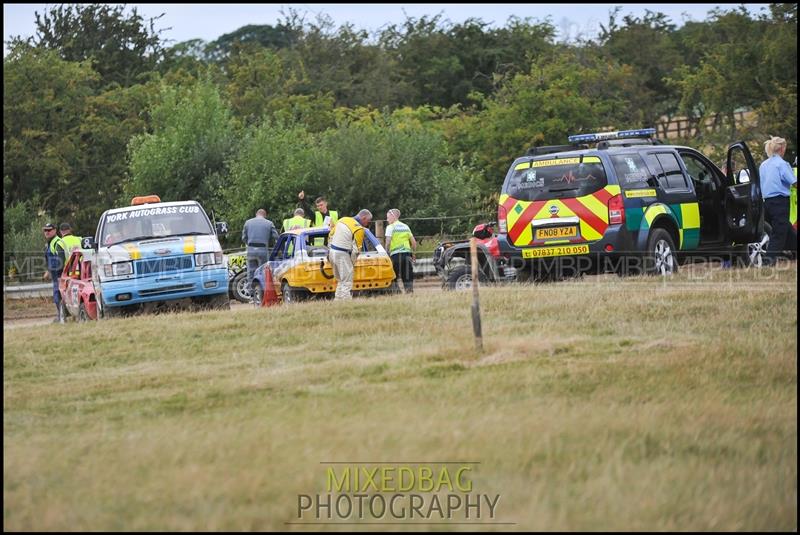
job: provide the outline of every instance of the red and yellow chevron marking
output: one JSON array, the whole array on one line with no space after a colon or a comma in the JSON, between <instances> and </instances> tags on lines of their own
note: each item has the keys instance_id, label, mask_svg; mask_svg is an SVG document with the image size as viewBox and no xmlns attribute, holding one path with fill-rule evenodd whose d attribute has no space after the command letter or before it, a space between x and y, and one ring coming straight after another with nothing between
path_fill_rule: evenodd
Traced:
<instances>
[{"instance_id":1,"label":"red and yellow chevron marking","mask_svg":"<svg viewBox=\"0 0 800 535\"><path fill-rule=\"evenodd\" d=\"M509 240L516 246L540 245L544 242L534 240L531 222L535 220L553 218L549 210L555 205L558 209L557 217L568 217L577 216L580 221L580 236L567 242L574 243L589 242L601 239L608 225L608 212L607 203L610 198L620 193L620 187L616 185L609 185L604 188L592 194L576 198L532 201L519 201L505 194L500 197L499 202L506 209Z\"/></svg>"}]
</instances>

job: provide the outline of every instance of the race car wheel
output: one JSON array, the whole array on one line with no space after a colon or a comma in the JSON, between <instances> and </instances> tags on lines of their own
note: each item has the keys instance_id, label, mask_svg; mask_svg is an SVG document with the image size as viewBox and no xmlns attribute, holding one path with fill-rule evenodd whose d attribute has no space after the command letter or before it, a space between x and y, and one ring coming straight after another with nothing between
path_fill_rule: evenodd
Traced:
<instances>
[{"instance_id":1,"label":"race car wheel","mask_svg":"<svg viewBox=\"0 0 800 535\"><path fill-rule=\"evenodd\" d=\"M465 264L457 266L450 271L444 284L444 288L450 290L466 290L472 288L472 280L471 267ZM488 281L482 271L479 274L479 282L483 283Z\"/></svg>"},{"instance_id":2,"label":"race car wheel","mask_svg":"<svg viewBox=\"0 0 800 535\"><path fill-rule=\"evenodd\" d=\"M98 319L108 319L116 317L121 317L122 313L121 307L108 307L104 302L101 295L100 300L98 308Z\"/></svg>"},{"instance_id":3,"label":"race car wheel","mask_svg":"<svg viewBox=\"0 0 800 535\"><path fill-rule=\"evenodd\" d=\"M282 298L283 302L288 304L298 302L302 300L305 296L305 292L302 290L293 287L289 285L288 281L284 280L281 285L281 290Z\"/></svg>"},{"instance_id":4,"label":"race car wheel","mask_svg":"<svg viewBox=\"0 0 800 535\"><path fill-rule=\"evenodd\" d=\"M662 228L656 228L650 234L647 245L647 251L645 255L644 262L645 271L649 274L656 275L671 275L677 273L678 269L678 262L674 242L668 231Z\"/></svg>"},{"instance_id":5,"label":"race car wheel","mask_svg":"<svg viewBox=\"0 0 800 535\"><path fill-rule=\"evenodd\" d=\"M85 322L89 320L89 318L86 309L85 304L81 300L79 307L79 311L77 320L80 322Z\"/></svg>"},{"instance_id":6,"label":"race car wheel","mask_svg":"<svg viewBox=\"0 0 800 535\"><path fill-rule=\"evenodd\" d=\"M63 298L62 299L59 303L59 314L60 322L62 323L66 322L69 318L69 314L64 301Z\"/></svg>"},{"instance_id":7,"label":"race car wheel","mask_svg":"<svg viewBox=\"0 0 800 535\"><path fill-rule=\"evenodd\" d=\"M231 294L233 298L242 303L249 303L252 299L251 291L248 284L247 273L246 271L242 271L235 276L231 282Z\"/></svg>"},{"instance_id":8,"label":"race car wheel","mask_svg":"<svg viewBox=\"0 0 800 535\"><path fill-rule=\"evenodd\" d=\"M258 307L262 305L264 293L262 287L258 281L254 280L253 283L253 291L251 295L253 305Z\"/></svg>"},{"instance_id":9,"label":"race car wheel","mask_svg":"<svg viewBox=\"0 0 800 535\"><path fill-rule=\"evenodd\" d=\"M227 293L212 296L207 300L206 307L211 310L230 310L230 299Z\"/></svg>"}]
</instances>

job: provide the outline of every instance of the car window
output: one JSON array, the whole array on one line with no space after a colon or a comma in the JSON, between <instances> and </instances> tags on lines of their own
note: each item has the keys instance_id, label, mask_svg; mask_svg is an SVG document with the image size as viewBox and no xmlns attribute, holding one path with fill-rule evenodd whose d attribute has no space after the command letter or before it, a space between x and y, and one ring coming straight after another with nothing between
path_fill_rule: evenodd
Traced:
<instances>
[{"instance_id":1,"label":"car window","mask_svg":"<svg viewBox=\"0 0 800 535\"><path fill-rule=\"evenodd\" d=\"M377 246L378 242L371 237L370 234L366 234L362 246L362 252L373 252L377 250Z\"/></svg>"},{"instance_id":2,"label":"car window","mask_svg":"<svg viewBox=\"0 0 800 535\"><path fill-rule=\"evenodd\" d=\"M656 176L659 187L665 190L687 190L688 186L676 157L673 153L648 153L644 156L646 162Z\"/></svg>"},{"instance_id":3,"label":"car window","mask_svg":"<svg viewBox=\"0 0 800 535\"><path fill-rule=\"evenodd\" d=\"M578 197L594 193L607 185L606 171L599 156L579 155L580 156L558 157L550 156L535 160L517 163L511 167L504 182L503 192L516 199L527 201L553 198Z\"/></svg>"},{"instance_id":4,"label":"car window","mask_svg":"<svg viewBox=\"0 0 800 535\"><path fill-rule=\"evenodd\" d=\"M692 181L695 183L696 189L704 187L708 187L708 185L714 185L716 182L714 178L715 175L714 170L709 167L706 163L689 153L681 153L681 156Z\"/></svg>"},{"instance_id":5,"label":"car window","mask_svg":"<svg viewBox=\"0 0 800 535\"><path fill-rule=\"evenodd\" d=\"M282 236L279 240L274 249L271 259L272 261L283 260L290 257L286 253L288 243L293 242L293 236Z\"/></svg>"},{"instance_id":6,"label":"car window","mask_svg":"<svg viewBox=\"0 0 800 535\"><path fill-rule=\"evenodd\" d=\"M637 153L632 153L628 154L614 154L611 158L620 186L625 189L638 189L655 187L656 182L652 172L648 168L643 158Z\"/></svg>"},{"instance_id":7,"label":"car window","mask_svg":"<svg viewBox=\"0 0 800 535\"><path fill-rule=\"evenodd\" d=\"M304 247L309 257L314 258L322 258L327 257L328 253L327 243L328 239L328 234L326 233L323 235L305 234Z\"/></svg>"},{"instance_id":8,"label":"car window","mask_svg":"<svg viewBox=\"0 0 800 535\"><path fill-rule=\"evenodd\" d=\"M671 153L658 153L656 155L660 163L666 178L667 188L665 189L688 189L688 185L675 155Z\"/></svg>"}]
</instances>

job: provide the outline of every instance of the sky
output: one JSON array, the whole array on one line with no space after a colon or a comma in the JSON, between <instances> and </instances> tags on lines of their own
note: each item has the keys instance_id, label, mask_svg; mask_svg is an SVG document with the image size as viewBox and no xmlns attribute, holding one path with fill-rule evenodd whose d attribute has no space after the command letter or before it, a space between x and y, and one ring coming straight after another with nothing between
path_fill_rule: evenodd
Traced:
<instances>
[{"instance_id":1,"label":"sky","mask_svg":"<svg viewBox=\"0 0 800 535\"><path fill-rule=\"evenodd\" d=\"M169 40L168 45L196 38L210 41L248 24L276 24L282 17L281 12L290 7L306 15L306 20L313 21L318 14L327 14L338 26L350 21L356 28L374 32L389 24L401 24L407 16L418 18L424 15L431 16L441 13L445 19L457 24L469 18L479 18L495 27L504 26L509 16L528 17L543 20L548 16L559 32L558 40L597 36L601 24L607 23L609 12L616 6L622 6L621 15L630 14L641 17L647 9L666 13L678 26L687 20L704 20L708 12L716 7L732 9L742 4L649 4L127 4L131 9L134 5L141 16L148 18L164 14L156 23L155 28L165 30L160 34L163 39ZM55 4L3 4L4 43L15 35L32 36L35 32L35 11L42 13ZM746 4L752 14L767 8L768 4Z\"/></svg>"}]
</instances>

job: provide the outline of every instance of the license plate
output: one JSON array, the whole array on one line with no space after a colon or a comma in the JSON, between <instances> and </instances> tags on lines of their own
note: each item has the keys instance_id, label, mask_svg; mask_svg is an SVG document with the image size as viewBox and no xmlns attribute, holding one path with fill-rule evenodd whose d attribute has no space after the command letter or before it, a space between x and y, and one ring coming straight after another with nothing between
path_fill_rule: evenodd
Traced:
<instances>
[{"instance_id":1,"label":"license plate","mask_svg":"<svg viewBox=\"0 0 800 535\"><path fill-rule=\"evenodd\" d=\"M554 227L540 228L536 229L536 239L548 239L569 238L577 236L577 226L569 226L567 227Z\"/></svg>"},{"instance_id":2,"label":"license plate","mask_svg":"<svg viewBox=\"0 0 800 535\"><path fill-rule=\"evenodd\" d=\"M523 258L535 258L584 254L589 253L589 246L585 244L583 245L569 245L554 247L548 247L529 249L523 250L522 254Z\"/></svg>"}]
</instances>

